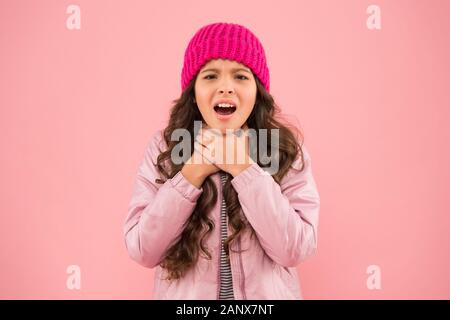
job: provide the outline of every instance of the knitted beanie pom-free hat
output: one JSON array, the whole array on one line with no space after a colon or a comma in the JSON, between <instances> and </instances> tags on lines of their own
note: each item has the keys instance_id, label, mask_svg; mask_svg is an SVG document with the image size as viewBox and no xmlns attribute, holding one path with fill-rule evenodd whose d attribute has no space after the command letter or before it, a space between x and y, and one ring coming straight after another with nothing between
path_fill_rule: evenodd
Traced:
<instances>
[{"instance_id":1,"label":"knitted beanie pom-free hat","mask_svg":"<svg viewBox=\"0 0 450 320\"><path fill-rule=\"evenodd\" d=\"M186 49L184 56L184 62L181 77L181 85L183 92L189 84L203 66L211 59L226 59L235 61L243 64L250 68L257 77L268 92L270 88L270 81L269 72L263 47L258 38L248 29L244 26L232 23L214 23L205 26L198 30L190 41Z\"/></svg>"}]
</instances>

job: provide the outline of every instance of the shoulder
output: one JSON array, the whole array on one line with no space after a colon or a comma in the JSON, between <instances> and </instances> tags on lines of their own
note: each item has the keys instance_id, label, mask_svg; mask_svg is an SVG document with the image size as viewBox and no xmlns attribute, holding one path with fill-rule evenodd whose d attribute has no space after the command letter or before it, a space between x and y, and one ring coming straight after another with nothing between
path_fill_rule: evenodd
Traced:
<instances>
[{"instance_id":1,"label":"shoulder","mask_svg":"<svg viewBox=\"0 0 450 320\"><path fill-rule=\"evenodd\" d=\"M154 131L151 136L150 141L156 144L162 148L163 147L164 137L164 129L158 129Z\"/></svg>"},{"instance_id":2,"label":"shoulder","mask_svg":"<svg viewBox=\"0 0 450 320\"><path fill-rule=\"evenodd\" d=\"M156 166L157 160L159 155L167 149L167 146L164 139L164 129L158 129L151 133L146 146L145 151L143 163L147 166Z\"/></svg>"},{"instance_id":3,"label":"shoulder","mask_svg":"<svg viewBox=\"0 0 450 320\"><path fill-rule=\"evenodd\" d=\"M316 183L313 172L311 157L309 150L303 145L302 148L302 156L300 155L293 163L289 171L283 178L280 184L281 191L290 199L302 199L302 201L314 201L315 203L319 203L320 199ZM301 159L303 159L304 165L302 169L302 166Z\"/></svg>"},{"instance_id":4,"label":"shoulder","mask_svg":"<svg viewBox=\"0 0 450 320\"><path fill-rule=\"evenodd\" d=\"M310 173L311 169L311 156L309 150L304 143L301 146L301 151L298 153L296 158L292 164L289 170L283 178L281 184L287 183L292 180L300 179L306 176Z\"/></svg>"},{"instance_id":5,"label":"shoulder","mask_svg":"<svg viewBox=\"0 0 450 320\"><path fill-rule=\"evenodd\" d=\"M291 165L291 170L293 169L297 171L302 171L304 170L303 166L305 167L310 164L311 160L311 157L308 149L305 144L301 144L301 152L299 152L295 160Z\"/></svg>"},{"instance_id":6,"label":"shoulder","mask_svg":"<svg viewBox=\"0 0 450 320\"><path fill-rule=\"evenodd\" d=\"M165 143L164 134L164 129L157 129L151 134L149 140L147 144L147 152L149 152L152 154L158 154L166 150L167 148L167 144Z\"/></svg>"}]
</instances>

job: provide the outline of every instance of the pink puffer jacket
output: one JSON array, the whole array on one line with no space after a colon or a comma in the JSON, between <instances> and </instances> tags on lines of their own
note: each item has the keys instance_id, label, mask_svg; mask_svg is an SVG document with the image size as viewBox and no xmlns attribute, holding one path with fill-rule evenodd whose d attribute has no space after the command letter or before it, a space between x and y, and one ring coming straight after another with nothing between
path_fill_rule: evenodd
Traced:
<instances>
[{"instance_id":1,"label":"pink puffer jacket","mask_svg":"<svg viewBox=\"0 0 450 320\"><path fill-rule=\"evenodd\" d=\"M244 233L239 241L235 242L230 253L234 299L302 299L296 266L315 252L317 245L317 232L320 202L316 184L312 174L311 161L307 149L302 145L306 168L300 172L300 159L295 162L279 186L270 175L255 163L232 179L232 185L236 191L245 217L256 232L257 237L251 237L249 232ZM125 245L131 258L143 266L150 268L155 268L154 299L219 299L220 226L220 209L222 201L222 187L219 172L211 176L218 190L218 200L209 216L214 222L215 227L205 242L212 256L212 260L208 260L200 255L198 262L184 277L171 283L164 279L165 271L159 265L166 250L181 233L183 224L189 218L203 190L195 187L179 172L163 184L155 184L155 178L163 178L154 164L159 153L167 147L162 136L162 130L158 130L153 136L146 149L144 158L139 168L124 228ZM246 250L241 253L233 253L242 249Z\"/></svg>"}]
</instances>

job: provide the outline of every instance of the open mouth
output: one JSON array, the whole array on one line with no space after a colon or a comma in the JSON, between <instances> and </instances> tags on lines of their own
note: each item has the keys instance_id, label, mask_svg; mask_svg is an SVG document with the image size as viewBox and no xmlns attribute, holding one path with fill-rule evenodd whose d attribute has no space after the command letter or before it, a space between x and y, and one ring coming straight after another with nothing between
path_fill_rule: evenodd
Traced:
<instances>
[{"instance_id":1,"label":"open mouth","mask_svg":"<svg viewBox=\"0 0 450 320\"><path fill-rule=\"evenodd\" d=\"M236 106L231 106L215 105L214 108L215 112L221 115L229 115L235 112L236 110Z\"/></svg>"}]
</instances>

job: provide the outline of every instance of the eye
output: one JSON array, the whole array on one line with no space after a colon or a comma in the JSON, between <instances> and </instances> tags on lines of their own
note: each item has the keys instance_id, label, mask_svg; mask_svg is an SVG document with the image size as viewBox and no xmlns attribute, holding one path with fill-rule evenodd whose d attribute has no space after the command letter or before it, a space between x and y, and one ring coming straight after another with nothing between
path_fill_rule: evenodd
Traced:
<instances>
[{"instance_id":1,"label":"eye","mask_svg":"<svg viewBox=\"0 0 450 320\"><path fill-rule=\"evenodd\" d=\"M237 75L237 77L241 80L248 80L248 78L246 76L242 75Z\"/></svg>"},{"instance_id":2,"label":"eye","mask_svg":"<svg viewBox=\"0 0 450 320\"><path fill-rule=\"evenodd\" d=\"M215 75L208 75L203 78L208 80L212 78L209 77L215 77Z\"/></svg>"}]
</instances>

